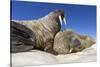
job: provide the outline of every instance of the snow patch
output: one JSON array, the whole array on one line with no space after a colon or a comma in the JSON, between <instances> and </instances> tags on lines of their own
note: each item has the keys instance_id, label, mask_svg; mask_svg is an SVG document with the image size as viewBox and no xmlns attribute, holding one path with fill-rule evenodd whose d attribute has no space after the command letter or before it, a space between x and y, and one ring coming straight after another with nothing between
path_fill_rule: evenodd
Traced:
<instances>
[{"instance_id":1,"label":"snow patch","mask_svg":"<svg viewBox=\"0 0 100 67\"><path fill-rule=\"evenodd\" d=\"M45 65L49 64L53 64L66 63L79 63L83 62L81 63L86 62L96 62L97 58L96 57L97 53L96 55L96 44L92 46L91 47L86 49L81 52L73 53L72 54L60 55L56 56L48 53L37 50L33 50L28 52L17 53L13 53L12 56L12 66L14 67L15 66L20 67L18 66L22 67L20 66L36 65L42 65L47 64Z\"/></svg>"}]
</instances>

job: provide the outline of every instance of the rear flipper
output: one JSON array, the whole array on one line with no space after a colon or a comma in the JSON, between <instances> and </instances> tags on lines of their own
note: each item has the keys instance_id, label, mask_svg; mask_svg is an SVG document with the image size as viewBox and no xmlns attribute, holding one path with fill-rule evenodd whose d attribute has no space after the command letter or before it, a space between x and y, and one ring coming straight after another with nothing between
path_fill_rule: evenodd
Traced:
<instances>
[{"instance_id":1,"label":"rear flipper","mask_svg":"<svg viewBox=\"0 0 100 67\"><path fill-rule=\"evenodd\" d=\"M9 48L11 48L10 52L13 53L23 52L28 51L33 49L33 45L29 45L19 44L11 44L13 45Z\"/></svg>"},{"instance_id":2,"label":"rear flipper","mask_svg":"<svg viewBox=\"0 0 100 67\"><path fill-rule=\"evenodd\" d=\"M32 31L26 27L18 23L14 22L12 22L11 29L11 44L10 49L11 53L15 53L20 52L28 51L33 49L35 43L35 39L34 41L35 37L32 36L34 36Z\"/></svg>"}]
</instances>

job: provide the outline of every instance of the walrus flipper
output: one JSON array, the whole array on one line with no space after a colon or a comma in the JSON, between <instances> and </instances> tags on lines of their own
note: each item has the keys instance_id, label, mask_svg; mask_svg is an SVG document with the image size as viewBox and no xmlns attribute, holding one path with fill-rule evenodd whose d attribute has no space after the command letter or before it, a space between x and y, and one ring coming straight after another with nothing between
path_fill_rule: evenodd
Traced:
<instances>
[{"instance_id":1,"label":"walrus flipper","mask_svg":"<svg viewBox=\"0 0 100 67\"><path fill-rule=\"evenodd\" d=\"M11 30L13 34L16 34L22 36L26 38L28 38L32 37L33 34L32 31L25 26L20 24L13 21L11 21Z\"/></svg>"},{"instance_id":2,"label":"walrus flipper","mask_svg":"<svg viewBox=\"0 0 100 67\"><path fill-rule=\"evenodd\" d=\"M31 30L20 24L15 22L11 21L11 48L10 46L11 51L10 49L11 53L13 53L22 52L32 50L35 42L33 42L35 41L31 39L35 39L33 37L33 34Z\"/></svg>"}]
</instances>

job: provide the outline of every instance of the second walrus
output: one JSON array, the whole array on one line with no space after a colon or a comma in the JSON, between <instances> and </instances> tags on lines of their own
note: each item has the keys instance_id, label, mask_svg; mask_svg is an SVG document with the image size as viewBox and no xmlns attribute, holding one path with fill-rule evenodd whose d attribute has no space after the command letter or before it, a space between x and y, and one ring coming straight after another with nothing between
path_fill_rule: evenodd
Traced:
<instances>
[{"instance_id":1,"label":"second walrus","mask_svg":"<svg viewBox=\"0 0 100 67\"><path fill-rule=\"evenodd\" d=\"M91 47L95 42L96 41L92 38L88 36L78 34L74 32L70 29L66 29L68 30L58 32L55 37L54 40L54 45L53 49L59 54L64 54L73 53L81 51L86 48Z\"/></svg>"}]
</instances>

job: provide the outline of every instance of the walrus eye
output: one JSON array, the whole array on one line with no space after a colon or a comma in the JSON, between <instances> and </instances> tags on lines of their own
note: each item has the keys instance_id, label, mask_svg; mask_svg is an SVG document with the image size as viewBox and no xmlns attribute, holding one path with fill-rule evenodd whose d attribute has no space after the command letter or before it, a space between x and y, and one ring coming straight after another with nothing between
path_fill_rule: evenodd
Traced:
<instances>
[{"instance_id":1,"label":"walrus eye","mask_svg":"<svg viewBox=\"0 0 100 67\"><path fill-rule=\"evenodd\" d=\"M60 15L59 18L61 24L62 26L62 19Z\"/></svg>"}]
</instances>

